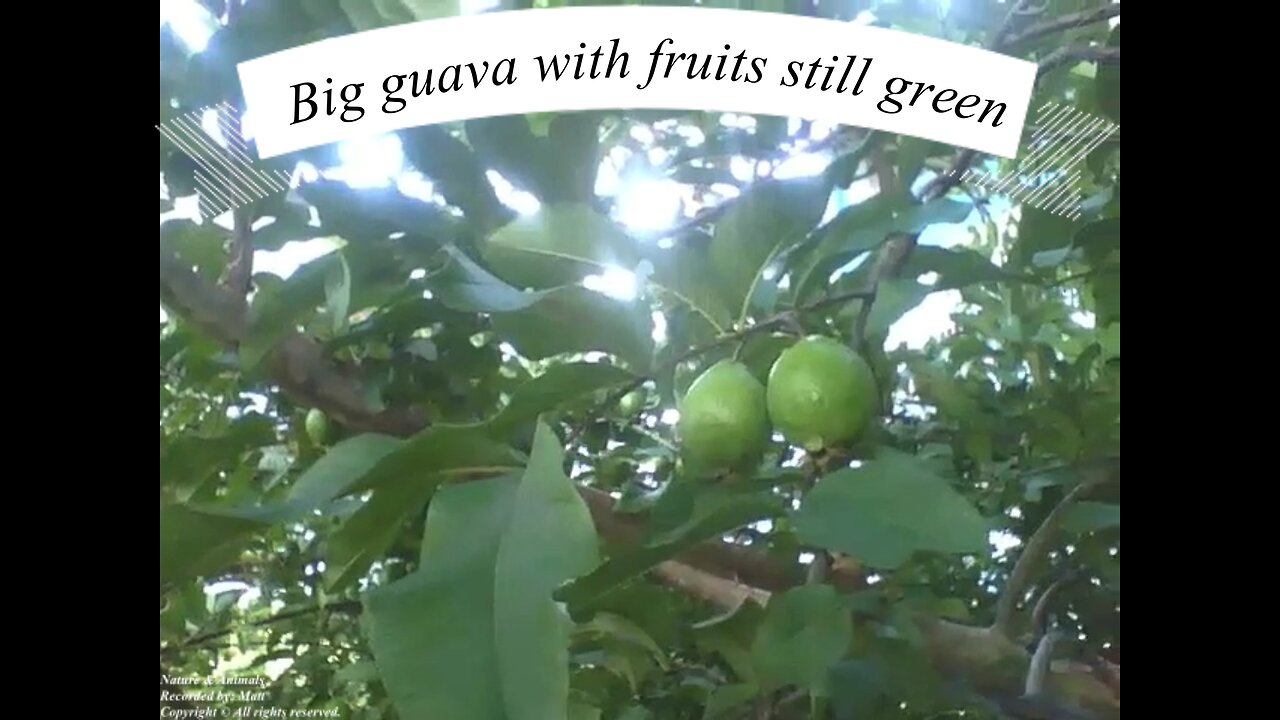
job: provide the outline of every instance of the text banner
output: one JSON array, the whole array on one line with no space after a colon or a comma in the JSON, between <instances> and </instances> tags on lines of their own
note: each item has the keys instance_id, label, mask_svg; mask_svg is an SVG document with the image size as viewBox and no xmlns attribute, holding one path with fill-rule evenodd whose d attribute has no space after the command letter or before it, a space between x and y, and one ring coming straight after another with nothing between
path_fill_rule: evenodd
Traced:
<instances>
[{"instance_id":1,"label":"text banner","mask_svg":"<svg viewBox=\"0 0 1280 720\"><path fill-rule=\"evenodd\" d=\"M701 110L795 117L886 130L1012 158L1016 154L1036 75L1036 64L973 47L914 34L837 21L782 14L709 8L618 6L505 11L405 24L321 41L241 63L238 69L247 107L246 124L263 158L360 136L449 121L524 113L605 109Z\"/></svg>"}]
</instances>

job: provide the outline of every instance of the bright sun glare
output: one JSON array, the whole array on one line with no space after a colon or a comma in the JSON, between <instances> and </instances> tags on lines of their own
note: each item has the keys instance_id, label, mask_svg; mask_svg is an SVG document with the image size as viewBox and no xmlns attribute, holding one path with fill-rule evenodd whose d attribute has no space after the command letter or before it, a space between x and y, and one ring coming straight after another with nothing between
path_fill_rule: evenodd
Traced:
<instances>
[{"instance_id":1,"label":"bright sun glare","mask_svg":"<svg viewBox=\"0 0 1280 720\"><path fill-rule=\"evenodd\" d=\"M615 197L617 222L641 234L658 232L678 224L691 209L686 188L673 180L655 177L619 179L615 162L603 162L596 192ZM428 202L433 193L432 184L418 173L409 170L398 135L393 133L347 140L338 147L339 166L323 170L324 176L361 188L396 186L402 193ZM917 307L903 316L891 329L888 344L917 347L952 327L950 316L959 301L959 293L951 291L932 294ZM161 19L193 53L204 50L220 21L194 0L161 0ZM301 265L335 249L331 238L289 243L276 252L258 251L254 268L287 277ZM611 267L582 281L586 287L622 301L631 301L640 295L644 280L625 268ZM820 172L830 158L824 154L800 152L772 169L771 175L780 178L808 176ZM514 186L495 171L487 173L500 200L523 215L538 211L538 199ZM933 226L921 239L921 243L948 246L965 243L969 238L965 226L978 219L976 211L960 225ZM828 217L843 207L864 199L875 191L873 186L864 183L836 193ZM740 181L748 181L769 168L741 157L731 158L730 171ZM462 13L482 12L495 6L495 0L463 0ZM752 117L725 113L721 118L724 123L744 127L755 125ZM191 202L182 202L176 210L162 218L195 215ZM642 142L653 139L647 127L635 126L631 135ZM699 132L686 137L691 146L704 141ZM720 195L732 198L737 188L726 185ZM663 238L658 247L671 247L670 238ZM314 169L302 173L309 180L316 174ZM788 127L798 127L798 121L792 119Z\"/></svg>"}]
</instances>

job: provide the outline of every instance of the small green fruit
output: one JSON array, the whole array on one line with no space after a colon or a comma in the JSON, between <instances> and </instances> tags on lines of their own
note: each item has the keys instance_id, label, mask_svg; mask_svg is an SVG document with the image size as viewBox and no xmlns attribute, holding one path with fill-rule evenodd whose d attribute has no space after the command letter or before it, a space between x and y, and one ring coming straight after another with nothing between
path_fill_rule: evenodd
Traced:
<instances>
[{"instance_id":1,"label":"small green fruit","mask_svg":"<svg viewBox=\"0 0 1280 720\"><path fill-rule=\"evenodd\" d=\"M328 419L324 412L316 408L312 408L308 413L305 420L305 430L312 443L319 446L326 444L329 428L328 423Z\"/></svg>"},{"instance_id":2,"label":"small green fruit","mask_svg":"<svg viewBox=\"0 0 1280 720\"><path fill-rule=\"evenodd\" d=\"M868 427L875 413L876 401L876 383L870 366L850 348L829 337L809 336L781 353L770 370L767 385L767 405L770 418L787 440L812 452L835 447L846 447L858 439Z\"/></svg>"},{"instance_id":3,"label":"small green fruit","mask_svg":"<svg viewBox=\"0 0 1280 720\"><path fill-rule=\"evenodd\" d=\"M631 417L635 415L644 408L646 398L644 394L641 390L633 390L625 395L619 400L618 407L620 413L625 417Z\"/></svg>"},{"instance_id":4,"label":"small green fruit","mask_svg":"<svg viewBox=\"0 0 1280 720\"><path fill-rule=\"evenodd\" d=\"M677 432L680 442L680 452L686 468L696 475L714 474L741 469L760 460L770 433L764 387L742 363L724 360L711 366L693 382L680 402Z\"/></svg>"}]
</instances>

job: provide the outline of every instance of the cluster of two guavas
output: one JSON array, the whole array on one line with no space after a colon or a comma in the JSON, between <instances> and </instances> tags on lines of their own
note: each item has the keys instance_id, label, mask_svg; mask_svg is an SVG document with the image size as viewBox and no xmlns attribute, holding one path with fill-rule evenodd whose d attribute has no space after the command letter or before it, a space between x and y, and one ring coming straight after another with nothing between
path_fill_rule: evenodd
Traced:
<instances>
[{"instance_id":1,"label":"cluster of two guavas","mask_svg":"<svg viewBox=\"0 0 1280 720\"><path fill-rule=\"evenodd\" d=\"M720 360L696 378L680 402L677 429L681 459L686 474L701 477L723 477L750 471L759 462L775 428L787 441L812 453L849 446L859 440L874 419L877 400L875 379L868 363L850 348L830 337L810 335L783 351L772 365L764 384L742 363L736 360Z\"/></svg>"}]
</instances>

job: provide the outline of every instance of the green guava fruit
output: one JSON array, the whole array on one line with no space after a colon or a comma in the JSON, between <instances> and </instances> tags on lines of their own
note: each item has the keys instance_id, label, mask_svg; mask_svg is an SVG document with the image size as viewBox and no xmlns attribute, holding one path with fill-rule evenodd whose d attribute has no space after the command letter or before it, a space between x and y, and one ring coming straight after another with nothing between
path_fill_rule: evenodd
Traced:
<instances>
[{"instance_id":1,"label":"green guava fruit","mask_svg":"<svg viewBox=\"0 0 1280 720\"><path fill-rule=\"evenodd\" d=\"M312 442L316 445L324 445L327 439L329 427L328 423L328 419L324 412L316 408L312 408L307 414L305 421L305 431Z\"/></svg>"},{"instance_id":2,"label":"green guava fruit","mask_svg":"<svg viewBox=\"0 0 1280 720\"><path fill-rule=\"evenodd\" d=\"M771 431L766 404L765 388L742 363L723 359L712 365L693 382L679 404L679 418L676 429L680 444L680 454L687 470L698 475L715 475L744 468L760 459Z\"/></svg>"},{"instance_id":3,"label":"green guava fruit","mask_svg":"<svg viewBox=\"0 0 1280 720\"><path fill-rule=\"evenodd\" d=\"M809 336L781 353L770 370L766 391L768 412L771 421L789 442L813 452L836 447L846 447L861 437L873 418L876 405L876 383L870 366L852 349L833 339L821 336Z\"/></svg>"},{"instance_id":4,"label":"green guava fruit","mask_svg":"<svg viewBox=\"0 0 1280 720\"><path fill-rule=\"evenodd\" d=\"M646 398L644 393L640 390L633 390L622 397L618 403L618 409L621 414L626 417L630 417L635 415L644 408Z\"/></svg>"}]
</instances>

